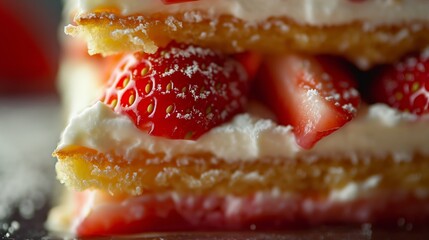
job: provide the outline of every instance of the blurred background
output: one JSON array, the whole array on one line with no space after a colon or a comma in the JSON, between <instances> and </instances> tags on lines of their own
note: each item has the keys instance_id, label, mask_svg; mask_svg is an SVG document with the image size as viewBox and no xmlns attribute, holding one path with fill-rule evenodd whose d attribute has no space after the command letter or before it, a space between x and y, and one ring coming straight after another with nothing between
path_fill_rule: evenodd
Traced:
<instances>
[{"instance_id":1,"label":"blurred background","mask_svg":"<svg viewBox=\"0 0 429 240\"><path fill-rule=\"evenodd\" d=\"M56 185L54 165L56 160L50 156L57 143L63 124L60 111L60 103L56 89L56 77L58 69L60 56L60 45L58 40L62 33L61 14L61 0L0 0L0 111L0 239L39 239L48 234L43 226Z\"/></svg>"},{"instance_id":2,"label":"blurred background","mask_svg":"<svg viewBox=\"0 0 429 240\"><path fill-rule=\"evenodd\" d=\"M60 33L59 23L61 15L61 1L57 0L0 0L0 26L3 31L0 38L0 51L2 55L0 62L0 95L7 95L28 93L35 94L48 94L55 92L55 78L58 66L59 52L59 44L57 40Z\"/></svg>"}]
</instances>

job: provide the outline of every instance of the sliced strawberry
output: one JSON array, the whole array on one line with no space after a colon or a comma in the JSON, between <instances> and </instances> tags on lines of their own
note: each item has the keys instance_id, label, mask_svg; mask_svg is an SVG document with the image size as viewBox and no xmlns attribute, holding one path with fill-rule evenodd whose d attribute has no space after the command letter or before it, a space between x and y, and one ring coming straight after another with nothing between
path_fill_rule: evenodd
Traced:
<instances>
[{"instance_id":1,"label":"sliced strawberry","mask_svg":"<svg viewBox=\"0 0 429 240\"><path fill-rule=\"evenodd\" d=\"M246 70L249 77L249 79L253 79L256 75L258 71L262 61L262 57L261 54L253 52L245 52L243 53L236 54L235 53L234 58L242 64Z\"/></svg>"},{"instance_id":2,"label":"sliced strawberry","mask_svg":"<svg viewBox=\"0 0 429 240\"><path fill-rule=\"evenodd\" d=\"M163 0L161 1L165 4L174 4L187 2L194 1L199 1L197 0Z\"/></svg>"},{"instance_id":3,"label":"sliced strawberry","mask_svg":"<svg viewBox=\"0 0 429 240\"><path fill-rule=\"evenodd\" d=\"M152 135L176 139L195 139L214 127L223 123L242 111L247 99L249 81L245 70L241 64L232 57L224 55L209 49L188 45L174 43L152 55L140 53L131 54L124 57L111 77L103 99L104 103L108 104L117 112L129 116L138 127Z\"/></svg>"},{"instance_id":4,"label":"sliced strawberry","mask_svg":"<svg viewBox=\"0 0 429 240\"><path fill-rule=\"evenodd\" d=\"M299 145L304 148L308 149L321 139L337 130L353 118L356 114L360 99L359 93L354 87L353 77L341 64L332 58L324 57L315 58L302 55L289 55L285 56L277 56L268 58L264 63L259 78L262 84L265 92L265 96L278 118L280 124L293 126L295 136Z\"/></svg>"},{"instance_id":5,"label":"sliced strawberry","mask_svg":"<svg viewBox=\"0 0 429 240\"><path fill-rule=\"evenodd\" d=\"M372 88L372 98L377 102L385 103L399 110L419 115L429 113L429 54L421 53L423 54L417 55L409 56L394 65L386 66L382 67L379 74L375 78Z\"/></svg>"}]
</instances>

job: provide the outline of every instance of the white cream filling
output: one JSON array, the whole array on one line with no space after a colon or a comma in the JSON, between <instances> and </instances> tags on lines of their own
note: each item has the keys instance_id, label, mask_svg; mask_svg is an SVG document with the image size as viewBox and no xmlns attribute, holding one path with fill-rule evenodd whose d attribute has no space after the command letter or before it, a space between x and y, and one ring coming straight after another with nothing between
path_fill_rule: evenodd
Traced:
<instances>
[{"instance_id":1,"label":"white cream filling","mask_svg":"<svg viewBox=\"0 0 429 240\"><path fill-rule=\"evenodd\" d=\"M108 6L118 8L123 15L128 15L138 13L170 12L171 13L198 10L206 10L212 18L224 14L228 14L247 21L263 21L270 17L280 17L284 16L292 19L300 23L315 25L332 25L348 23L356 21L362 21L371 24L395 24L412 21L425 21L429 20L429 1L423 0L368 0L360 2L355 2L348 0L199 0L197 1L166 5L159 0L79 0L78 7L81 12L89 12L96 9ZM193 16L193 20L198 20L199 16Z\"/></svg>"},{"instance_id":2,"label":"white cream filling","mask_svg":"<svg viewBox=\"0 0 429 240\"><path fill-rule=\"evenodd\" d=\"M237 115L232 121L211 130L195 141L185 140L174 140L151 136L139 130L129 118L118 114L102 103L98 102L72 118L69 124L63 133L58 149L62 149L70 145L77 145L95 149L104 153L116 153L130 161L137 159L141 150L153 154L165 154L166 159L185 154L210 153L216 157L230 162L239 161L254 161L265 158L292 158L304 153L319 156L337 157L345 155L349 157L376 156L391 154L399 160L407 160L416 152L429 154L427 143L429 136L428 118L418 119L414 116L398 112L382 104L371 105L366 112L364 108L358 117L333 134L323 139L311 150L303 150L296 144L291 126L281 126L269 119L261 119L251 106L249 112Z\"/></svg>"}]
</instances>

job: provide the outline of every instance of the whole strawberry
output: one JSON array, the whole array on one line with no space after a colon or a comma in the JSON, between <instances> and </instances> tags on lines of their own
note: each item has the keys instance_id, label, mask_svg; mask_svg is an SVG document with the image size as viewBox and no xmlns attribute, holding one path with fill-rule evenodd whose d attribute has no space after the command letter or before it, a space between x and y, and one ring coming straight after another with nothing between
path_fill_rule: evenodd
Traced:
<instances>
[{"instance_id":1,"label":"whole strawberry","mask_svg":"<svg viewBox=\"0 0 429 240\"><path fill-rule=\"evenodd\" d=\"M114 111L129 116L137 127L151 135L165 137L173 139L195 139L214 127L230 120L233 116L242 111L247 99L248 86L249 80L245 69L236 59L209 49L188 45L173 43L154 54L135 53L124 57L114 71L109 81L102 101L111 106Z\"/></svg>"},{"instance_id":2,"label":"whole strawberry","mask_svg":"<svg viewBox=\"0 0 429 240\"><path fill-rule=\"evenodd\" d=\"M372 86L372 98L377 102L385 103L395 108L405 112L409 112L418 115L429 113L429 54L425 53L418 55L408 56L401 61L393 65L386 66L382 68L380 74L377 75Z\"/></svg>"}]
</instances>

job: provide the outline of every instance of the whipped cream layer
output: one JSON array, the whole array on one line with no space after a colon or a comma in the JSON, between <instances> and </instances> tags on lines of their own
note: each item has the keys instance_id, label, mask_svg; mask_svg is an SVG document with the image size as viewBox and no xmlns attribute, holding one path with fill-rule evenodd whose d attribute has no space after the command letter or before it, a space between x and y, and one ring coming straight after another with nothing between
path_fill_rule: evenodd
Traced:
<instances>
[{"instance_id":1,"label":"whipped cream layer","mask_svg":"<svg viewBox=\"0 0 429 240\"><path fill-rule=\"evenodd\" d=\"M147 14L159 12L167 12L172 13L188 11L202 10L208 13L210 17L215 17L226 14L248 21L253 22L263 21L271 17L287 17L292 19L299 23L315 25L334 25L343 24L360 21L371 24L397 24L414 21L429 21L429 1L425 0L367 0L363 1L341 0L235 0L203 0L174 4L165 4L160 0L79 0L79 8L81 12L90 12L97 9L108 7L114 7L120 10L121 14L125 15L129 15L138 13L143 14ZM199 18L193 16L194 20Z\"/></svg>"},{"instance_id":2,"label":"whipped cream layer","mask_svg":"<svg viewBox=\"0 0 429 240\"><path fill-rule=\"evenodd\" d=\"M185 140L174 140L151 136L138 129L128 117L117 113L101 102L97 102L72 118L69 124L64 131L58 148L59 150L71 145L77 145L95 149L104 153L115 153L130 161L137 159L142 150L152 154L165 154L165 161L180 155L188 155L208 153L227 162L244 161L254 161L266 158L294 158L302 154L333 158L338 157L346 157L350 158L368 156L380 157L390 155L399 160L408 160L417 152L429 155L427 144L429 133L429 121L428 117L418 119L412 115L401 113L381 104L373 105L366 109L361 109L358 117L336 132L322 139L315 147L310 150L301 149L296 143L291 126L280 126L270 119L261 118L261 113L269 110L261 111L261 106L251 104L247 113L239 114L230 122L222 125L211 130L195 141Z\"/></svg>"}]
</instances>

